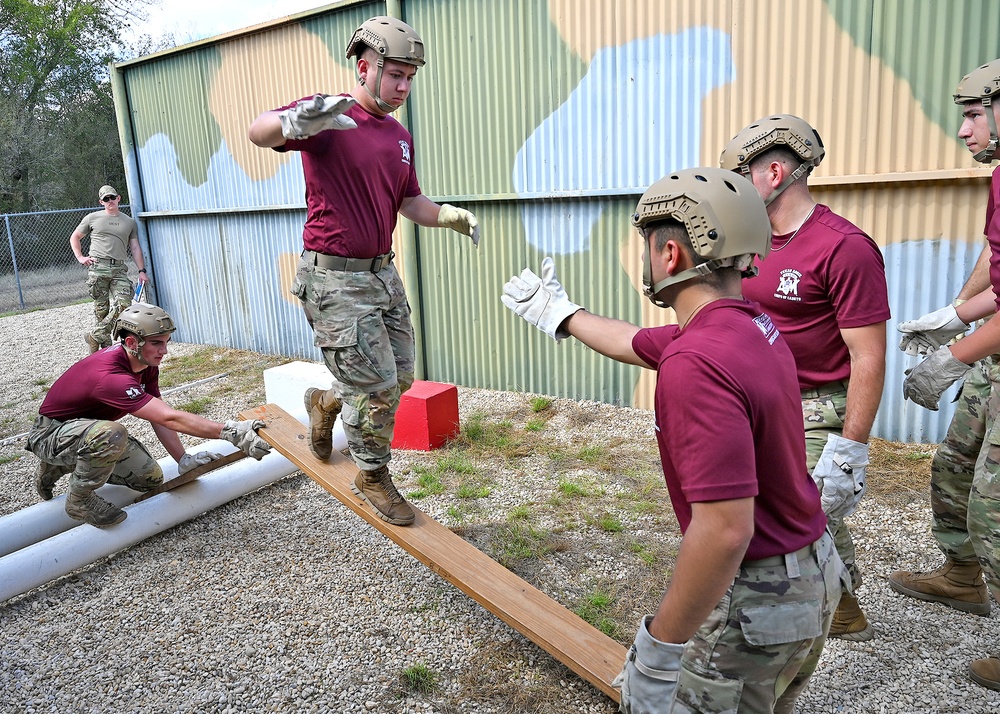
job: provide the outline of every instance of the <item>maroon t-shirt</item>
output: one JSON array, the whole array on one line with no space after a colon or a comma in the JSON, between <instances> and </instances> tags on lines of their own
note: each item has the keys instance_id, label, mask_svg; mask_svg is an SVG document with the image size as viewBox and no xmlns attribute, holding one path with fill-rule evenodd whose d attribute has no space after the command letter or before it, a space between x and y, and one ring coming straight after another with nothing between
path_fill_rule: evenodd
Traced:
<instances>
[{"instance_id":1,"label":"maroon t-shirt","mask_svg":"<svg viewBox=\"0 0 1000 714\"><path fill-rule=\"evenodd\" d=\"M818 205L797 233L773 237L771 251L766 258L757 261L759 275L743 280L742 290L745 298L759 303L765 312L771 316L795 358L800 389L807 389L850 378L850 354L839 330L870 325L888 320L890 316L883 256L874 241L851 222L831 211L827 206Z\"/></svg>"},{"instance_id":2,"label":"maroon t-shirt","mask_svg":"<svg viewBox=\"0 0 1000 714\"><path fill-rule=\"evenodd\" d=\"M150 366L138 373L133 372L126 351L118 344L99 351L79 361L58 378L49 390L39 410L41 415L60 421L82 418L89 419L116 420L141 408L153 398L161 396L158 383L158 368Z\"/></svg>"},{"instance_id":3,"label":"maroon t-shirt","mask_svg":"<svg viewBox=\"0 0 1000 714\"><path fill-rule=\"evenodd\" d=\"M781 335L757 304L725 298L704 306L682 331L676 325L639 330L631 344L637 355L657 370L655 409L658 444L670 498L682 532L691 524L691 503L755 497L755 531L744 558L754 560L793 552L817 540L827 525L818 492L807 470L800 398L793 358Z\"/></svg>"},{"instance_id":4,"label":"maroon t-shirt","mask_svg":"<svg viewBox=\"0 0 1000 714\"><path fill-rule=\"evenodd\" d=\"M349 130L328 130L303 140L289 140L275 151L301 151L306 188L307 217L303 233L303 244L306 249L332 255L359 258L372 258L390 251L399 209L404 199L421 194L415 170L412 136L393 116L375 117L356 104L347 113L357 124L357 128ZM295 106L296 102L278 110ZM297 101L311 100L307 97Z\"/></svg>"},{"instance_id":5,"label":"maroon t-shirt","mask_svg":"<svg viewBox=\"0 0 1000 714\"><path fill-rule=\"evenodd\" d=\"M1000 203L1000 166L997 166L992 175L984 231L991 249L990 260L990 277L995 296L995 302L1000 311L1000 211L995 210Z\"/></svg>"}]
</instances>

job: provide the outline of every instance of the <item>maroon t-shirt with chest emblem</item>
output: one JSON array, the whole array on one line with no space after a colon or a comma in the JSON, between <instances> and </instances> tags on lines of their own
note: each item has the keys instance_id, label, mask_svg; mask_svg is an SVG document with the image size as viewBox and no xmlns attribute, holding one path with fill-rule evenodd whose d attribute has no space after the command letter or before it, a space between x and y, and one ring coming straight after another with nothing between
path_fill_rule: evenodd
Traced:
<instances>
[{"instance_id":1,"label":"maroon t-shirt with chest emblem","mask_svg":"<svg viewBox=\"0 0 1000 714\"><path fill-rule=\"evenodd\" d=\"M393 116L375 117L356 104L345 113L357 123L357 129L323 131L307 139L289 140L275 151L301 151L306 188L307 217L303 232L303 245L308 250L345 257L372 258L390 252L392 245L392 235L403 200L421 194L414 167L412 135ZM278 111L295 106L296 102ZM310 96L297 101L309 101Z\"/></svg>"},{"instance_id":2,"label":"maroon t-shirt with chest emblem","mask_svg":"<svg viewBox=\"0 0 1000 714\"><path fill-rule=\"evenodd\" d=\"M138 373L132 371L127 354L121 345L117 344L99 351L79 361L58 378L49 390L39 409L41 415L59 421L82 419L117 420L126 414L135 412L155 397L161 397L158 382L159 368L150 366Z\"/></svg>"},{"instance_id":3,"label":"maroon t-shirt with chest emblem","mask_svg":"<svg viewBox=\"0 0 1000 714\"><path fill-rule=\"evenodd\" d=\"M874 241L848 220L832 212L827 206L819 204L795 234L773 237L772 250L766 258L757 260L758 276L743 280L742 289L744 297L760 304L780 331L795 359L800 389L810 389L836 381L850 379L850 354L839 330L870 325L888 320L890 316L883 256Z\"/></svg>"}]
</instances>

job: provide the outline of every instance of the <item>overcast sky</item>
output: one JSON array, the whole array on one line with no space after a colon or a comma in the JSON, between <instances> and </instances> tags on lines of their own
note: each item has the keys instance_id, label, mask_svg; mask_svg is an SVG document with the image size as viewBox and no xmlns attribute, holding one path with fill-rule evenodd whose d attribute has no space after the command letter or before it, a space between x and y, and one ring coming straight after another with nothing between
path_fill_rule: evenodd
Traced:
<instances>
[{"instance_id":1,"label":"overcast sky","mask_svg":"<svg viewBox=\"0 0 1000 714\"><path fill-rule=\"evenodd\" d=\"M329 0L209 0L157 0L156 5L148 8L149 19L145 22L137 22L135 29L137 35L145 34L156 38L172 32L180 44L214 36L270 20L330 4Z\"/></svg>"}]
</instances>

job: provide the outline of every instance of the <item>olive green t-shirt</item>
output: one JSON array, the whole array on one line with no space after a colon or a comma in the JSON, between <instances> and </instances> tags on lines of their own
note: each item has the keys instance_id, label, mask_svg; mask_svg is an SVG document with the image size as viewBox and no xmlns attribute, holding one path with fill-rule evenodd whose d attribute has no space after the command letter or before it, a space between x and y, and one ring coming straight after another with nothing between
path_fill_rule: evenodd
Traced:
<instances>
[{"instance_id":1,"label":"olive green t-shirt","mask_svg":"<svg viewBox=\"0 0 1000 714\"><path fill-rule=\"evenodd\" d=\"M127 258L129 241L133 238L137 238L136 221L123 213L116 215L110 215L102 210L88 214L84 217L76 230L85 236L90 235L90 243L88 253L91 257L108 258L123 261Z\"/></svg>"}]
</instances>

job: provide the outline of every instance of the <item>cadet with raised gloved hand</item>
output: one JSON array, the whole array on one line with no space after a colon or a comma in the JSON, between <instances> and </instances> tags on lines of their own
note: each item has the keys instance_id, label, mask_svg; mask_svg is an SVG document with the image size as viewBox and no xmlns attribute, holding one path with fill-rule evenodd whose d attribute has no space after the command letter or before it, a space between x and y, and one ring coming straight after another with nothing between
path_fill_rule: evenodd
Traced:
<instances>
[{"instance_id":1,"label":"cadet with raised gloved hand","mask_svg":"<svg viewBox=\"0 0 1000 714\"><path fill-rule=\"evenodd\" d=\"M345 55L356 63L357 82L349 94L334 96L317 94L260 115L249 128L249 139L258 146L301 153L306 186L307 218L303 234L304 249L291 291L299 299L334 382L329 390L310 388L303 397L309 418L311 452L322 461L332 456L332 429L339 414L352 456L359 470L352 489L381 519L396 525L410 525L415 515L393 484L388 468L395 416L402 395L414 380L414 339L407 299L393 260L392 235L399 214L424 227L447 227L467 237L478 248L480 231L476 216L466 209L433 202L422 194L415 171L412 135L391 115L405 103L419 68L425 65L423 41L412 27L394 17L378 16L365 21L352 35Z\"/></svg>"},{"instance_id":2,"label":"cadet with raised gloved hand","mask_svg":"<svg viewBox=\"0 0 1000 714\"><path fill-rule=\"evenodd\" d=\"M768 253L771 237L765 206L749 181L717 167L682 170L653 184L641 198L632 219L645 246L643 284L654 305L673 308L680 324L644 329L623 321L592 314L568 298L548 257L542 263L541 277L527 268L504 284L503 305L557 341L570 335L604 356L657 371L655 402L656 433L667 487L683 536L671 581L654 615L643 618L616 684L621 689L621 711L632 714L665 714L669 712L790 712L818 663L846 573L826 526L819 495L807 470L798 384L792 354L768 315L741 296L741 277L755 274L754 259Z\"/></svg>"},{"instance_id":3,"label":"cadet with raised gloved hand","mask_svg":"<svg viewBox=\"0 0 1000 714\"><path fill-rule=\"evenodd\" d=\"M94 353L73 365L53 383L40 407L39 414L27 438L26 448L40 458L34 482L41 499L51 500L55 484L64 474L71 474L65 508L68 516L101 528L122 522L128 514L94 492L107 482L123 485L144 493L163 483L162 468L143 445L116 421L128 413L150 422L161 444L177 462L179 475L220 457L208 451L187 454L177 432L204 438L223 438L259 461L271 448L255 431L265 425L262 421L228 421L224 424L172 408L160 399L159 367L175 327L169 315L160 307L137 302L120 313L114 332L120 343Z\"/></svg>"},{"instance_id":4,"label":"cadet with raised gloved hand","mask_svg":"<svg viewBox=\"0 0 1000 714\"><path fill-rule=\"evenodd\" d=\"M772 233L772 251L759 264L760 276L744 282L744 294L761 305L785 338L796 363L806 444L807 465L822 495L822 501L839 554L850 572L854 588L844 593L828 636L853 641L872 639L874 632L855 596L862 580L851 533L844 519L854 511L865 492L870 432L879 406L884 382L886 345L885 324L890 315L883 258L876 243L855 225L813 199L807 180L826 155L819 133L803 119L787 114L766 116L746 126L729 143L720 156L721 166L750 178L766 204Z\"/></svg>"},{"instance_id":5,"label":"cadet with raised gloved hand","mask_svg":"<svg viewBox=\"0 0 1000 714\"><path fill-rule=\"evenodd\" d=\"M930 410L937 410L942 393L957 380L965 378L947 435L937 449L931 467L932 532L946 561L930 572L898 570L888 577L892 589L906 596L944 604L961 611L987 616L991 613L990 591L1000 601L1000 433L998 389L1000 385L1000 320L992 318L1000 304L1000 168L993 170L985 224L987 246L953 304L898 326L903 335L899 348L910 354L931 354L905 374L903 396ZM988 164L998 157L1000 113L1000 58L975 69L961 80L952 98L961 108L963 120L958 133L976 161ZM968 676L984 687L1000 690L1000 657L988 656L971 661ZM991 318L968 336L953 341L978 319Z\"/></svg>"}]
</instances>

